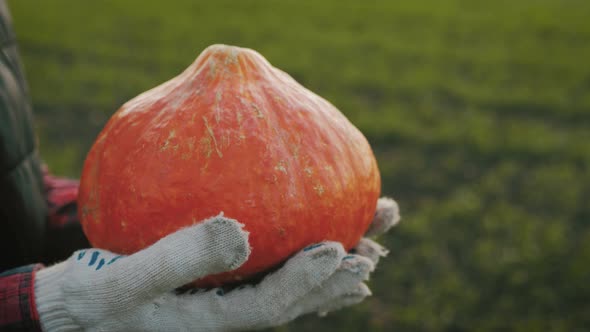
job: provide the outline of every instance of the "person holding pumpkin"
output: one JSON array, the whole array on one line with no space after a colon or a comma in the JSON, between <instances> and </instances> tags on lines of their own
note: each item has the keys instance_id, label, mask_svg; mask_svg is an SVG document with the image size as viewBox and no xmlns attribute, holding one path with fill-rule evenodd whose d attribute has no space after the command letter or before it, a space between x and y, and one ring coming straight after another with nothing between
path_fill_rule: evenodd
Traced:
<instances>
[{"instance_id":1,"label":"person holding pumpkin","mask_svg":"<svg viewBox=\"0 0 590 332\"><path fill-rule=\"evenodd\" d=\"M293 256L278 270L267 275L258 284L241 286L226 292L221 288L178 291L180 287L192 281L209 275L236 269L248 259L250 253L249 236L240 222L220 214L166 236L154 244L129 256L123 256L104 250L90 248L84 235L77 220L78 182L54 177L40 163L33 131L32 113L26 84L17 53L15 39L5 1L0 0L0 38L2 50L0 61L0 195L3 203L0 207L0 331L19 330L67 331L74 330L117 331L164 331L181 330L218 331L262 329L283 324L307 313L324 314L362 301L370 292L365 283L381 257L386 255L387 250L369 238L384 233L400 220L397 204L391 199L383 198L378 201L373 221L366 235L351 252L347 253L340 243L327 241L309 246ZM59 262L50 266L42 265Z\"/></svg>"}]
</instances>

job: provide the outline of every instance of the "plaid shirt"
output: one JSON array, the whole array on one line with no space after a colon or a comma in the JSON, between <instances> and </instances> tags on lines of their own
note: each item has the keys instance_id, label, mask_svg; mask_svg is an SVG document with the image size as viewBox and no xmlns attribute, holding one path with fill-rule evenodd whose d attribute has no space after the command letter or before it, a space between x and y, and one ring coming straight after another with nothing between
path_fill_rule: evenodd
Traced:
<instances>
[{"instance_id":1,"label":"plaid shirt","mask_svg":"<svg viewBox=\"0 0 590 332\"><path fill-rule=\"evenodd\" d=\"M41 263L21 267L0 273L0 331L41 331L38 314L36 309L34 291L34 276L36 271L44 267ZM78 223L76 200L78 192L78 181L59 178L50 175L45 167L44 172L44 180L46 191L46 197L49 210L48 222L50 228L63 227L70 223Z\"/></svg>"},{"instance_id":2,"label":"plaid shirt","mask_svg":"<svg viewBox=\"0 0 590 332\"><path fill-rule=\"evenodd\" d=\"M41 331L38 314L36 310L34 292L34 272L44 267L40 264L34 264L10 270L0 274L0 330L5 331Z\"/></svg>"}]
</instances>

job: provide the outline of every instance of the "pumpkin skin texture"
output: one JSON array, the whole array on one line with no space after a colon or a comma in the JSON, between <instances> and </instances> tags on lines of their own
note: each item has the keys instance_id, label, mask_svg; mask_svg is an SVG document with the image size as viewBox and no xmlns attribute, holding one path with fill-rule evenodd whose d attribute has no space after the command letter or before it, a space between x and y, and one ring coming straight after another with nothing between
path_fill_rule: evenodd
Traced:
<instances>
[{"instance_id":1,"label":"pumpkin skin texture","mask_svg":"<svg viewBox=\"0 0 590 332\"><path fill-rule=\"evenodd\" d=\"M226 217L237 219L250 234L251 255L245 264L236 270L204 278L193 283L199 287L211 287L246 279L276 266L307 245L327 240L340 241L347 250L356 245L371 223L380 193L380 176L374 155L365 137L333 105L305 88L253 50L223 45L214 45L209 47L180 75L138 96L126 103L113 115L97 138L86 159L83 170L78 201L80 218L85 233L93 246L122 254L131 254L182 228L223 212Z\"/></svg>"}]
</instances>

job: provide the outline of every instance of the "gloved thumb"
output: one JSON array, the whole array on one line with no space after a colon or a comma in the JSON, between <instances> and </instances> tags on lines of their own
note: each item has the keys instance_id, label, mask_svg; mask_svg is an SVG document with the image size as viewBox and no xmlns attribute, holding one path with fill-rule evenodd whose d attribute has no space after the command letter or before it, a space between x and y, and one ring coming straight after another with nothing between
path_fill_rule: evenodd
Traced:
<instances>
[{"instance_id":1,"label":"gloved thumb","mask_svg":"<svg viewBox=\"0 0 590 332\"><path fill-rule=\"evenodd\" d=\"M108 278L118 280L118 284L129 298L137 300L143 299L147 300L162 293L179 287L208 275L234 270L243 264L249 256L250 252L248 241L249 233L243 230L243 225L232 219L226 218L221 214L194 225L180 230L163 238L151 246L130 256L125 257Z\"/></svg>"}]
</instances>

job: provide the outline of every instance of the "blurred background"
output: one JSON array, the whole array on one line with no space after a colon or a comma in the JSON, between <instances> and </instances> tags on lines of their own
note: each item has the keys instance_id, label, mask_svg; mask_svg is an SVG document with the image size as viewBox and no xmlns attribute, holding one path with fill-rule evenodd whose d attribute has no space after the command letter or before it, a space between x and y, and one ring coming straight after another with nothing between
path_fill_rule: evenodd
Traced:
<instances>
[{"instance_id":1,"label":"blurred background","mask_svg":"<svg viewBox=\"0 0 590 332\"><path fill-rule=\"evenodd\" d=\"M374 295L360 306L330 314L324 319L308 316L275 331L590 331L590 1L563 0L479 1L454 0L408 1L157 1L36 1L9 1L33 100L42 156L55 174L78 177L85 155L103 125L122 103L180 73L210 44L221 43L253 48L308 88L334 103L366 136L375 150L383 180L383 194L395 197L402 208L403 224L381 240L392 252L381 264L370 282Z\"/></svg>"}]
</instances>

